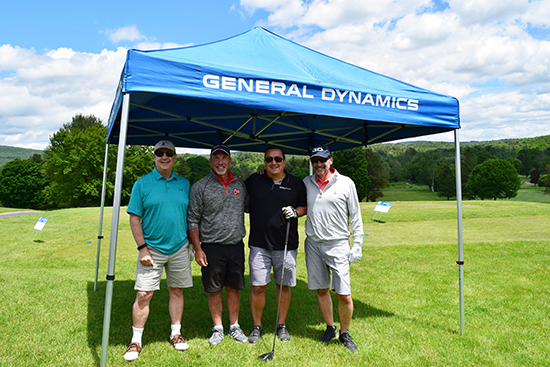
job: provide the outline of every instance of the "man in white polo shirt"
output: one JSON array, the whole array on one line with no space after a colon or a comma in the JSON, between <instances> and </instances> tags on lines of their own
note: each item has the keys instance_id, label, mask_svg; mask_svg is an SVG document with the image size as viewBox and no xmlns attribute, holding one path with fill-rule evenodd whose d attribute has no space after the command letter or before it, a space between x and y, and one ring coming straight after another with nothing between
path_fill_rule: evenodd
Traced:
<instances>
[{"instance_id":1,"label":"man in white polo shirt","mask_svg":"<svg viewBox=\"0 0 550 367\"><path fill-rule=\"evenodd\" d=\"M308 275L308 289L317 290L318 304L323 318L327 326L325 333L320 338L321 342L327 343L338 335L334 323L332 299L330 293L331 288L337 294L340 325L339 341L352 351L358 349L349 332L353 311L353 301L351 296L350 273L350 262L360 261L362 254L361 248L363 237L362 218L357 193L354 182L348 177L340 174L332 167L333 161L331 151L325 146L320 146L312 149L310 160L315 173L303 179L306 188L307 196L307 218L305 224L305 252ZM353 246L350 250L349 238L351 234L349 229L350 225L353 233Z\"/></svg>"}]
</instances>

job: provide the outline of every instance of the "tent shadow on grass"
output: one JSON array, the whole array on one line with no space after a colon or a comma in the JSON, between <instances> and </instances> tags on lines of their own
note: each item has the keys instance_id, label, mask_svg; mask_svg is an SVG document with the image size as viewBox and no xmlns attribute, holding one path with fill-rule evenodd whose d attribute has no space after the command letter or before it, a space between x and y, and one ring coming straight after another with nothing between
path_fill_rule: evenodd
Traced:
<instances>
[{"instance_id":1,"label":"tent shadow on grass","mask_svg":"<svg viewBox=\"0 0 550 367\"><path fill-rule=\"evenodd\" d=\"M317 303L316 292L308 289L306 280L298 278L296 287L292 288L292 300L286 323L293 335L316 340L319 336L320 326L323 322ZM184 312L182 320L182 329L186 340L201 339L207 340L211 336L212 321L207 303L207 295L202 288L201 276L193 276L194 287L184 289ZM134 280L115 281L110 330L110 345L127 345L130 341L132 333L132 306L135 300ZM94 358L98 364L100 360L99 346L102 342L103 323L106 281L99 281L98 292L94 292L94 282L88 282L87 288L88 300L87 325L88 345ZM150 312L143 337L143 343L168 341L170 330L170 320L168 312L169 297L165 278L161 283L161 290L156 292L150 303ZM277 309L275 287L271 283L266 290L266 304L262 320L265 333L273 333ZM248 283L248 275L245 275L246 287L241 293L241 304L239 322L246 334L251 330L253 323L249 302L251 287ZM375 308L354 297L354 319L374 317L394 317L393 313ZM224 307L223 319L224 327L228 327L229 322L226 308ZM336 310L336 295L331 292Z\"/></svg>"}]
</instances>

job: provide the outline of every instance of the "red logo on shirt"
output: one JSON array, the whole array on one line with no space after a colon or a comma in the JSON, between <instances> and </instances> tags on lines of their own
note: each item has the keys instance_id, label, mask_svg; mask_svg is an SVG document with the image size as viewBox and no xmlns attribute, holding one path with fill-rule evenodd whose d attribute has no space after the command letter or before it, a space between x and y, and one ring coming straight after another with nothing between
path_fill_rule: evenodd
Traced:
<instances>
[{"instance_id":1,"label":"red logo on shirt","mask_svg":"<svg viewBox=\"0 0 550 367\"><path fill-rule=\"evenodd\" d=\"M233 191L234 195L240 195L241 191L239 189L235 188Z\"/></svg>"}]
</instances>

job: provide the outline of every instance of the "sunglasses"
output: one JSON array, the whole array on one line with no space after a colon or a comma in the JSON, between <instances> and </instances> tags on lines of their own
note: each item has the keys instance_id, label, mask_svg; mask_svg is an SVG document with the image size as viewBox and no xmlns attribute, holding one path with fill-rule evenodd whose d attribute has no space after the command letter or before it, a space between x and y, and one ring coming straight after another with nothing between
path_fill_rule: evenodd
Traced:
<instances>
[{"instance_id":1,"label":"sunglasses","mask_svg":"<svg viewBox=\"0 0 550 367\"><path fill-rule=\"evenodd\" d=\"M165 154L168 157L173 157L175 153L172 151L162 151L158 150L154 152L155 155L160 158L164 156Z\"/></svg>"},{"instance_id":2,"label":"sunglasses","mask_svg":"<svg viewBox=\"0 0 550 367\"><path fill-rule=\"evenodd\" d=\"M319 162L324 163L329 159L327 158L322 158L316 157L311 159L311 163L314 164Z\"/></svg>"},{"instance_id":3,"label":"sunglasses","mask_svg":"<svg viewBox=\"0 0 550 367\"><path fill-rule=\"evenodd\" d=\"M283 161L283 158L279 156L274 157L269 156L264 158L267 163L271 163L274 159L277 163L279 163Z\"/></svg>"}]
</instances>

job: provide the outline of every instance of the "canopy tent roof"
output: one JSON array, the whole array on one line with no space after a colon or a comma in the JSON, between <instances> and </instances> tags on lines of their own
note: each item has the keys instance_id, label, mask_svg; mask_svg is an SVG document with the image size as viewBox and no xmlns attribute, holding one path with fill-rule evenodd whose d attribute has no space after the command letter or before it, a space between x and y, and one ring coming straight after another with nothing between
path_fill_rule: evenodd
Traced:
<instances>
[{"instance_id":1,"label":"canopy tent roof","mask_svg":"<svg viewBox=\"0 0 550 367\"><path fill-rule=\"evenodd\" d=\"M162 138L170 138L178 147L209 148L214 144L223 142L235 150L263 152L269 144L283 145L290 154L307 154L311 145L324 144L336 150L358 146L444 132L460 128L458 99L414 86L341 61L302 46L258 27L237 36L204 45L165 50L145 51L129 50L109 119L107 142L117 144L119 138L123 94L131 94L128 120L127 145L153 145Z\"/></svg>"}]
</instances>

